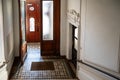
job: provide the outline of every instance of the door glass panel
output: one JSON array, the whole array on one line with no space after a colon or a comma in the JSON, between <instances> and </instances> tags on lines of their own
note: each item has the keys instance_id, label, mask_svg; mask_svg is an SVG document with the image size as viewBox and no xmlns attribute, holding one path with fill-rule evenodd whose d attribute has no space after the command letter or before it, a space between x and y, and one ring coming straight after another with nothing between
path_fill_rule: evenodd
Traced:
<instances>
[{"instance_id":1,"label":"door glass panel","mask_svg":"<svg viewBox=\"0 0 120 80\"><path fill-rule=\"evenodd\" d=\"M35 20L32 16L30 19L30 32L34 32L35 30Z\"/></svg>"},{"instance_id":2,"label":"door glass panel","mask_svg":"<svg viewBox=\"0 0 120 80\"><path fill-rule=\"evenodd\" d=\"M43 33L43 40L53 40L53 1L43 1L42 4L43 4L42 7L43 8L42 11L43 16L42 17L43 25L43 29L42 27L43 31L42 29Z\"/></svg>"}]
</instances>

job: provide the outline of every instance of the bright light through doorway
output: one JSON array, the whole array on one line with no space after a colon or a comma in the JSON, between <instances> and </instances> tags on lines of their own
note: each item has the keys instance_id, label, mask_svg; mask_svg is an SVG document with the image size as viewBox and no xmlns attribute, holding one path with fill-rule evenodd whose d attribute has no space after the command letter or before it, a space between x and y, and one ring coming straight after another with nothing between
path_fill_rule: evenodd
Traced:
<instances>
[{"instance_id":1,"label":"bright light through doorway","mask_svg":"<svg viewBox=\"0 0 120 80\"><path fill-rule=\"evenodd\" d=\"M43 19L42 17L43 21L43 40L53 40L53 1L43 1L43 7L42 5L43 9L43 12L42 10L43 15Z\"/></svg>"}]
</instances>

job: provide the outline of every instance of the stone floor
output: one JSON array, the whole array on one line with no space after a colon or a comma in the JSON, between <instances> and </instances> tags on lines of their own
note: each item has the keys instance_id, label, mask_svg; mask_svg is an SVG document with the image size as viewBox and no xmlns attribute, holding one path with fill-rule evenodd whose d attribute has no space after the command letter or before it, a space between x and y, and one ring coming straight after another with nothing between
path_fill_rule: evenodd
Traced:
<instances>
[{"instance_id":1,"label":"stone floor","mask_svg":"<svg viewBox=\"0 0 120 80\"><path fill-rule=\"evenodd\" d=\"M49 57L44 57L40 56L40 44L38 43L32 44L34 43L29 43L27 49L27 57L24 63L17 71L12 71L15 72L10 74L12 74L10 78L10 80L78 80L74 77L76 76L74 75L72 70L68 64L67 60L62 58L59 58L55 56L52 56L52 58L48 56ZM54 68L56 69L52 70L41 70L31 71L31 63L34 62L46 62L44 61L48 62L46 61L52 61L54 65Z\"/></svg>"}]
</instances>

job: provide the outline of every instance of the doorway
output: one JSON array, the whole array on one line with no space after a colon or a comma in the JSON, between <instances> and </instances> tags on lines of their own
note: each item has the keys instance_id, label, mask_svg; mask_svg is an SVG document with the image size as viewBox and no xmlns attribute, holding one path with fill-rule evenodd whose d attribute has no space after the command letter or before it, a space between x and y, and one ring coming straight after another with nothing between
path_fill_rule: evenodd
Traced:
<instances>
[{"instance_id":1,"label":"doorway","mask_svg":"<svg viewBox=\"0 0 120 80\"><path fill-rule=\"evenodd\" d=\"M46 55L53 56L59 56L60 54L60 0L42 0L42 12L41 10L42 14L42 33L41 48L41 55L46 56ZM46 20L50 22L48 24L46 21Z\"/></svg>"},{"instance_id":2,"label":"doorway","mask_svg":"<svg viewBox=\"0 0 120 80\"><path fill-rule=\"evenodd\" d=\"M28 43L40 43L40 56L56 56L60 55L60 0L25 0L27 1L20 0L20 3L23 2L24 4L22 5L24 8L24 10L22 10L21 5L21 3L20 6L20 24L21 22L20 27L21 25L20 30L21 34L20 35L20 50L22 49L22 45L25 41L28 45ZM20 55L23 54L21 53L22 51L20 53ZM22 57L24 57L24 56L20 56ZM22 12L23 11L25 12Z\"/></svg>"}]
</instances>

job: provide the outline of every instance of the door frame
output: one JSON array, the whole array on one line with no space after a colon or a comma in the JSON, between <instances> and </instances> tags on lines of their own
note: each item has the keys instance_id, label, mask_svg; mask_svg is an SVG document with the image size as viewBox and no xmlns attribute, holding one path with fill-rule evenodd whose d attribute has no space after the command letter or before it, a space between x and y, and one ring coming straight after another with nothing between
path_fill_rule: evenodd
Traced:
<instances>
[{"instance_id":1,"label":"door frame","mask_svg":"<svg viewBox=\"0 0 120 80\"><path fill-rule=\"evenodd\" d=\"M58 33L53 36L55 36L59 39L56 41L56 48L57 52L56 52L60 57L60 21L61 7L61 0L57 0L60 2L56 4L59 5L58 9L54 9L58 11L56 11L57 13L58 15L59 13L59 17L56 17L59 19L57 19L59 23L54 23L54 25L59 26L57 29ZM22 63L22 57L21 53L22 45L22 37L21 24L22 23L21 20L21 13L20 0L18 0L18 4L19 14L19 41L20 39L19 46L19 58L21 61ZM39 34L41 35L41 43L42 41L42 34ZM42 1L44 0L41 0L40 4L42 5ZM41 29L41 33L42 33L42 27L41 27L40 31ZM40 21L42 25L42 20L40 20ZM40 15L41 17L42 19L42 14ZM54 14L55 16L57 15L55 14ZM56 0L52 0L54 1ZM54 7L56 7L55 5ZM41 10L42 12L42 9Z\"/></svg>"}]
</instances>

